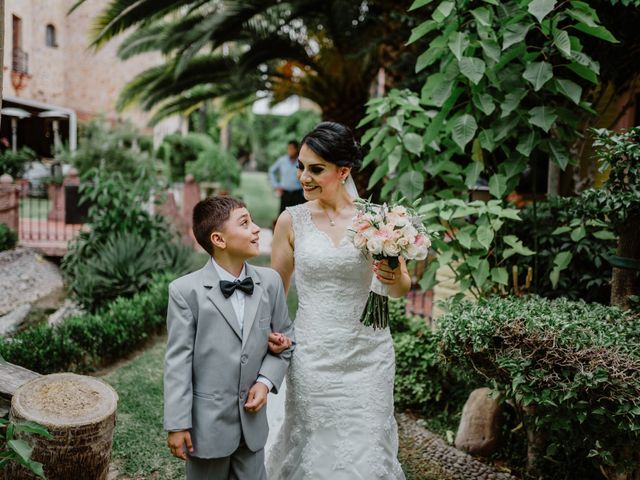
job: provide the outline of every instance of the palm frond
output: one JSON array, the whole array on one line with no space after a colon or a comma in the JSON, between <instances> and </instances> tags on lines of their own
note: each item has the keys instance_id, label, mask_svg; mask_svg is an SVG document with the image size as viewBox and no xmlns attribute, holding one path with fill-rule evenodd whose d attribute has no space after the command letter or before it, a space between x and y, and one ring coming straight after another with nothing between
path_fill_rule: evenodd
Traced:
<instances>
[{"instance_id":1,"label":"palm frond","mask_svg":"<svg viewBox=\"0 0 640 480\"><path fill-rule=\"evenodd\" d=\"M91 46L98 48L114 37L135 25L144 24L163 17L169 13L189 5L194 0L112 0L93 22L91 37ZM84 0L73 5L70 13L76 9Z\"/></svg>"}]
</instances>

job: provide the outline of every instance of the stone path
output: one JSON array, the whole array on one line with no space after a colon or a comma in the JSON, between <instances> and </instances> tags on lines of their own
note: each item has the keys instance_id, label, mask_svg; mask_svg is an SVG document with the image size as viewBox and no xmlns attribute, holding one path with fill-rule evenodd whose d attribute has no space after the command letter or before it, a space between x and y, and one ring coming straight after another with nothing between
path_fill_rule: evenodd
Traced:
<instances>
[{"instance_id":1,"label":"stone path","mask_svg":"<svg viewBox=\"0 0 640 480\"><path fill-rule=\"evenodd\" d=\"M396 416L398 423L398 430L400 442L400 455L403 465L407 471L407 480L518 480L507 472L500 472L446 443L443 439L420 426L412 416L399 412Z\"/></svg>"}]
</instances>

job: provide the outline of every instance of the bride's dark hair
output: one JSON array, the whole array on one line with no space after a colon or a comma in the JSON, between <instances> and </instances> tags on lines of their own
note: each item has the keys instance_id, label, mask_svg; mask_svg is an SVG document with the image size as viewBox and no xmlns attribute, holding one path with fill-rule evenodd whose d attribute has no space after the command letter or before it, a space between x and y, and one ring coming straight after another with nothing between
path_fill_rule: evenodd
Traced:
<instances>
[{"instance_id":1,"label":"bride's dark hair","mask_svg":"<svg viewBox=\"0 0 640 480\"><path fill-rule=\"evenodd\" d=\"M302 139L301 145L307 145L310 149L324 160L339 166L344 166L351 167L356 170L360 167L363 156L362 148L355 138L352 131L346 126L336 122L325 121L320 123Z\"/></svg>"}]
</instances>

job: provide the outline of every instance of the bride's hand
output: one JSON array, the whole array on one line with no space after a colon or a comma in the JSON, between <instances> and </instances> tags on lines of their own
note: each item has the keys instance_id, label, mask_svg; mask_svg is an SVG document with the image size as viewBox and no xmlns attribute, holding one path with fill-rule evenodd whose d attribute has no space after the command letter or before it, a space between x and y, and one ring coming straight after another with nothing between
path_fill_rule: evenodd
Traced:
<instances>
[{"instance_id":1,"label":"bride's hand","mask_svg":"<svg viewBox=\"0 0 640 480\"><path fill-rule=\"evenodd\" d=\"M374 273L378 279L383 283L389 285L395 285L400 283L402 279L402 272L399 264L394 270L390 266L388 260L374 260L373 265Z\"/></svg>"},{"instance_id":2,"label":"bride's hand","mask_svg":"<svg viewBox=\"0 0 640 480\"><path fill-rule=\"evenodd\" d=\"M406 296L411 287L411 278L406 267L406 263L403 257L399 257L399 265L393 270L389 265L388 260L374 261L374 272L379 281L384 284L388 285L389 289L389 296L396 298Z\"/></svg>"}]
</instances>

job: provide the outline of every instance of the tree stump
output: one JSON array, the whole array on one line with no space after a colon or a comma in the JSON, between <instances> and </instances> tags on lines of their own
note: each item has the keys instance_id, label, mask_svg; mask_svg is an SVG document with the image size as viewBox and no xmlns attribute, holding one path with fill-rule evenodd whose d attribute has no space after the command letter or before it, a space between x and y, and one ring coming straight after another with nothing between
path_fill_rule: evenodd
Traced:
<instances>
[{"instance_id":1,"label":"tree stump","mask_svg":"<svg viewBox=\"0 0 640 480\"><path fill-rule=\"evenodd\" d=\"M54 438L49 440L37 435L20 434L33 448L32 459L44 464L44 471L48 480L60 480L81 479L104 480L107 476L111 454L113 433L116 419L116 411L118 396L114 389L105 383L94 378L68 373L62 373L43 376L26 383L17 390L12 400L10 419L14 421L30 420L45 426ZM14 480L33 479L38 478L18 464L13 463L7 466L6 478Z\"/></svg>"}]
</instances>

